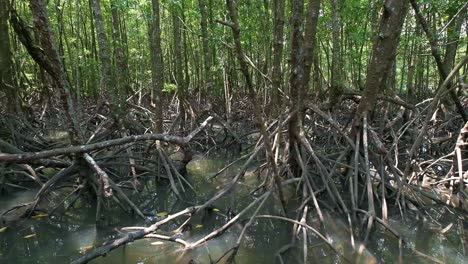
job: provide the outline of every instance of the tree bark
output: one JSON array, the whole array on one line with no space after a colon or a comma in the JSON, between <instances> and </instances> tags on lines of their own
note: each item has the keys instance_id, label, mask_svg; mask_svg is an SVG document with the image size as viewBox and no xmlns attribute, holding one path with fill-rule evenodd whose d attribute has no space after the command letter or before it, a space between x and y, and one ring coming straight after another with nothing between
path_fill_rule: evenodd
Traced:
<instances>
[{"instance_id":1,"label":"tree bark","mask_svg":"<svg viewBox=\"0 0 468 264\"><path fill-rule=\"evenodd\" d=\"M29 32L25 24L20 19L16 12L12 13L11 20L15 30L23 44L36 62L46 69L49 74L52 78L59 92L62 106L65 112L70 138L73 143L79 143L81 140L81 136L78 119L75 112L73 100L70 93L70 85L67 79L56 47L47 12L46 4L45 0L30 0L30 5L34 21L34 26L39 34L39 43L41 43L41 48L35 45Z\"/></svg>"},{"instance_id":2,"label":"tree bark","mask_svg":"<svg viewBox=\"0 0 468 264\"><path fill-rule=\"evenodd\" d=\"M205 79L204 83L205 94L208 95L212 93L212 87L211 66L212 58L211 54L211 50L209 45L208 24L208 16L207 11L206 4L205 0L198 0L199 7L201 16L200 24L201 28L203 48L203 55L204 75Z\"/></svg>"},{"instance_id":3,"label":"tree bark","mask_svg":"<svg viewBox=\"0 0 468 264\"><path fill-rule=\"evenodd\" d=\"M273 3L274 23L273 42L273 54L272 77L272 109L274 114L277 114L279 109L281 109L282 101L280 91L282 84L282 80L283 74L281 65L282 63L284 35L285 5L285 0L274 0Z\"/></svg>"},{"instance_id":4,"label":"tree bark","mask_svg":"<svg viewBox=\"0 0 468 264\"><path fill-rule=\"evenodd\" d=\"M99 49L98 52L99 58L101 62L101 90L100 92L101 96L107 93L116 91L115 84L112 72L111 51L110 53L109 43L102 14L100 0L92 0L93 6L93 10L95 21L97 36L97 40Z\"/></svg>"},{"instance_id":5,"label":"tree bark","mask_svg":"<svg viewBox=\"0 0 468 264\"><path fill-rule=\"evenodd\" d=\"M11 113L19 113L21 109L20 110L20 105L18 91L14 86L13 77L13 63L11 51L10 47L10 43L8 23L9 12L8 1L0 1L0 36L2 36L0 39L0 92L3 92L6 96L7 100L6 101L7 111Z\"/></svg>"},{"instance_id":6,"label":"tree bark","mask_svg":"<svg viewBox=\"0 0 468 264\"><path fill-rule=\"evenodd\" d=\"M152 59L152 81L153 97L155 105L155 122L154 131L157 133L163 133L163 108L162 91L164 87L164 67L162 55L161 42L160 14L159 0L152 0L152 9L153 15L149 30L150 30L150 44Z\"/></svg>"},{"instance_id":7,"label":"tree bark","mask_svg":"<svg viewBox=\"0 0 468 264\"><path fill-rule=\"evenodd\" d=\"M121 12L120 8L116 5L115 0L111 0L112 29L115 63L118 74L116 74L117 80L116 88L118 93L119 101L124 100L123 96L128 95L131 91L129 84L128 70L128 60L126 55L124 51L125 43L124 37L123 30L121 26Z\"/></svg>"},{"instance_id":8,"label":"tree bark","mask_svg":"<svg viewBox=\"0 0 468 264\"><path fill-rule=\"evenodd\" d=\"M303 14L304 10L304 0L293 0L292 5L292 22L291 62L290 87L291 101L294 112L288 125L289 143L291 149L288 163L295 174L299 174L299 165L295 151L293 151L295 145L299 143L299 139L303 134L303 126L302 122L303 116L303 100L305 97L310 79L310 73L313 60L318 17L320 6L320 0L310 0L308 4L306 25L305 26L305 36L302 29L304 18Z\"/></svg>"},{"instance_id":9,"label":"tree bark","mask_svg":"<svg viewBox=\"0 0 468 264\"><path fill-rule=\"evenodd\" d=\"M181 35L180 17L179 7L174 4L172 9L173 31L173 40L175 56L175 76L177 85L177 89L179 101L179 113L181 122L179 127L184 130L186 117L185 114L185 102L186 98L185 83L183 72L182 42Z\"/></svg>"},{"instance_id":10,"label":"tree bark","mask_svg":"<svg viewBox=\"0 0 468 264\"><path fill-rule=\"evenodd\" d=\"M378 95L382 92L387 82L387 78L395 59L402 27L408 8L408 1L404 0L385 0L384 7L380 19L380 24L378 33L375 38L373 48L371 60L368 66L364 94L358 106L353 122L353 128L352 132L353 138L362 127L362 119L366 114L371 112L375 104Z\"/></svg>"},{"instance_id":11,"label":"tree bark","mask_svg":"<svg viewBox=\"0 0 468 264\"><path fill-rule=\"evenodd\" d=\"M446 72L449 72L452 68L454 64L457 50L460 36L461 27L466 17L466 5L463 11L462 9L459 14L456 18L452 17L457 13L448 13L449 17L448 20L455 19L452 23L448 25L446 30L447 38L445 48L446 46L443 62L443 67ZM439 86L445 80L440 79Z\"/></svg>"},{"instance_id":12,"label":"tree bark","mask_svg":"<svg viewBox=\"0 0 468 264\"><path fill-rule=\"evenodd\" d=\"M338 101L339 97L343 91L343 87L341 73L342 69L341 56L340 34L341 28L340 5L341 1L337 0L331 0L332 12L332 51L331 74L331 84L329 98L331 109Z\"/></svg>"},{"instance_id":13,"label":"tree bark","mask_svg":"<svg viewBox=\"0 0 468 264\"><path fill-rule=\"evenodd\" d=\"M321 0L308 0L308 6L306 20L305 30L304 35L304 55L303 59L304 73L302 83L302 89L298 92L301 100L306 97L309 87L310 78L312 65L315 52L316 42L316 36L318 20L320 8ZM301 102L300 106L303 107L303 103Z\"/></svg>"}]
</instances>

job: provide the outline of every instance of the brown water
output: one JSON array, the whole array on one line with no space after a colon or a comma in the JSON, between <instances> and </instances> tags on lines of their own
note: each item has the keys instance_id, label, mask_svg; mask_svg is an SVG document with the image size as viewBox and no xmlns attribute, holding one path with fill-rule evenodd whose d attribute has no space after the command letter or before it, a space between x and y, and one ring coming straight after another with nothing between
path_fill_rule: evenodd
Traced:
<instances>
[{"instance_id":1,"label":"brown water","mask_svg":"<svg viewBox=\"0 0 468 264\"><path fill-rule=\"evenodd\" d=\"M461 214L442 207L436 207L427 209L428 213L417 218L408 213L404 220L397 213L390 218L389 224L402 235L409 245L403 246L400 251L398 240L381 227L371 234L371 238L360 259L356 258L348 249L351 245L344 221L337 217L327 215L328 231L335 246L341 250L348 261L338 255L317 238L309 233L308 254L308 263L371 263L375 260L379 263L394 263L398 261L400 254L404 263L433 263L426 258L416 256L410 248L414 248L421 252L446 263L468 263L468 259L465 254L467 239L466 225ZM95 208L84 206L78 203L76 208L60 216L53 216L24 220L13 223L0 224L0 263L67 263L106 241L118 237L118 230L122 227L129 226L144 225L144 222L123 213L117 208L108 214L113 215L98 227L95 223ZM241 226L234 226L222 235L189 252L182 252L179 245L154 239L144 239L136 241L113 251L105 257L96 259L91 263L188 263L193 260L197 263L213 263L234 246L240 233ZM291 240L291 224L277 220L257 219L248 230L236 257L236 263L280 263L274 254ZM256 178L248 178L239 183L235 190L215 204L222 212L196 216L192 225L194 229L179 235L188 242L195 241L225 223L227 219L220 213L226 213L228 208L236 212L255 199L248 193L256 185ZM198 194L187 199L199 204L216 192L240 168L235 166L211 182L208 177L229 162L225 159L196 157L195 161L188 166L191 180ZM147 213L157 214L162 212L173 213L183 209L189 205L178 201L167 186L150 181L149 188L153 192L141 194L136 198L141 201L140 206ZM0 200L0 213L14 205L29 201L34 198L35 191L21 191L2 196ZM287 263L303 263L302 241L301 240L282 258ZM262 210L261 214L278 214L277 201L272 197ZM318 216L312 211L308 218L313 221ZM156 222L156 218L147 218L148 223ZM168 226L169 230L176 227L180 222ZM451 224L450 229L441 231Z\"/></svg>"}]
</instances>

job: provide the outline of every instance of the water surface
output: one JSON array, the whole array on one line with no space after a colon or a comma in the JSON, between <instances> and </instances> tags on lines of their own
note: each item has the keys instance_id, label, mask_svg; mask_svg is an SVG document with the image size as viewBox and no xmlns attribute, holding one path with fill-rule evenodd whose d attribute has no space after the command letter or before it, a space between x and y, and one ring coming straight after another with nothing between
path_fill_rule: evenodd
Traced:
<instances>
[{"instance_id":1,"label":"water surface","mask_svg":"<svg viewBox=\"0 0 468 264\"><path fill-rule=\"evenodd\" d=\"M95 208L88 206L84 203L78 203L77 207L62 214L1 224L0 241L0 263L67 263L107 241L119 236L119 228L127 226L142 226L155 222L166 213L174 213L184 209L190 204L178 201L164 183L149 181L147 191L137 197L141 202L140 207L149 215L145 222L130 216L117 208L107 212L111 216L97 226L95 222ZM404 263L432 263L429 259L416 255L411 248L446 263L468 263L464 247L468 243L464 215L443 207L428 208L428 213L417 216L408 213L404 219L396 212L389 218L389 225L399 232L408 243L400 248L398 240L384 228L378 227L371 235L370 241L359 259L348 250L351 246L345 219L327 214L328 232L336 248L340 249L347 259L354 263L395 263L401 258ZM103 258L98 258L90 263L105 263L121 264L148 263L214 263L235 245L242 228L240 224L234 226L222 235L191 251L183 252L179 244L153 239L142 239L115 250ZM236 263L279 263L276 252L292 240L292 225L282 221L267 219L256 219L244 238L236 258ZM238 183L234 190L215 204L220 212L208 212L194 217L191 230L177 235L192 243L227 222L226 214L239 211L256 198L249 193L259 183L254 172L249 172L244 180ZM198 195L188 195L186 199L194 203L200 203L209 198L235 175L240 167L234 166L213 180L209 178L233 158L219 158L196 156L194 161L188 166L189 177ZM308 263L348 263L318 239L308 232ZM0 198L0 213L17 204L25 203L34 199L35 191L18 191L5 194ZM294 247L283 256L284 263L301 263L303 258L301 235ZM273 196L262 209L261 214L279 214L278 201ZM161 230L160 234L175 235L169 232L182 223L181 219ZM312 212L308 215L309 223L316 223L316 227L320 228L316 214ZM224 263L225 257L218 263Z\"/></svg>"}]
</instances>

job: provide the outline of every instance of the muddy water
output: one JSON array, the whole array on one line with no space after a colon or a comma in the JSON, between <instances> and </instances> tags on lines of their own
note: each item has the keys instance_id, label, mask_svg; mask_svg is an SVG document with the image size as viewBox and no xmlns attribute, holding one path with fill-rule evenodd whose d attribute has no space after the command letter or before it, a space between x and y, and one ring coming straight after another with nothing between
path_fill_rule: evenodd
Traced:
<instances>
[{"instance_id":1,"label":"muddy water","mask_svg":"<svg viewBox=\"0 0 468 264\"><path fill-rule=\"evenodd\" d=\"M308 263L396 263L400 259L405 263L433 263L426 257L417 256L411 248L445 263L468 263L463 247L466 251L467 236L466 224L460 214L445 208L429 208L428 213L417 217L409 213L404 220L397 212L389 219L389 225L399 232L409 244L400 246L398 240L384 229L378 228L372 233L367 247L362 247L362 252L359 256L350 250L351 244L344 220L332 215L326 215L327 229L335 247L340 250L348 261L338 255L317 238L309 233L308 249ZM143 221L130 217L117 208L107 213L111 216L98 226L95 223L95 209L79 202L75 208L60 216L46 216L10 223L0 223L0 263L67 263L106 241L118 236L118 231L121 227L143 225ZM234 246L243 226L237 225L218 237L198 248L188 252L181 252L179 245L154 239L142 239L115 250L103 258L96 259L91 263L129 263L188 263L192 260L196 263L213 263ZM257 219L249 229L237 254L236 263L280 263L274 254L291 240L291 225L277 220ZM225 223L228 211L237 212L255 199L249 193L258 182L255 173L247 173L247 177L235 187L233 191L216 203L219 213L207 213L194 217L191 230L178 235L189 242L197 240ZM198 155L188 166L189 177L197 194L188 195L187 200L196 204L204 201L225 185L232 176L239 170L239 166L234 166L213 180L209 178L232 159L228 158L206 158ZM149 181L147 186L150 191L135 197L143 211L154 216L147 219L147 223L151 223L168 213L173 213L186 208L188 204L178 201L164 183ZM0 196L0 213L14 205L30 201L34 196L34 191L19 191ZM282 258L287 263L303 263L302 241L301 240ZM262 209L261 214L280 214L274 197ZM312 226L317 216L313 212L309 216ZM168 230L175 229L181 221L168 226ZM173 235L169 231L161 230L162 234ZM224 263L225 257L218 263Z\"/></svg>"}]
</instances>

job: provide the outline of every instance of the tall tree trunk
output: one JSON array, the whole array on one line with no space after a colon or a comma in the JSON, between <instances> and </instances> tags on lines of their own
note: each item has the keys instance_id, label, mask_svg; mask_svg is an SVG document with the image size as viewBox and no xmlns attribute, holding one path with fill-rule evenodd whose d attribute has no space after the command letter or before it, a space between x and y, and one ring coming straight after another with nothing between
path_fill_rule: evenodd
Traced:
<instances>
[{"instance_id":1,"label":"tall tree trunk","mask_svg":"<svg viewBox=\"0 0 468 264\"><path fill-rule=\"evenodd\" d=\"M41 48L39 48L31 42L32 38L27 30L25 25L21 21L18 15L16 14L11 18L15 28L15 31L21 39L21 41L26 47L33 58L39 64L47 71L54 81L55 85L59 92L62 106L65 112L70 138L72 143L77 144L81 143L81 134L79 128L77 115L74 108L74 104L70 92L70 86L67 80L55 43L49 20L47 13L46 2L45 0L30 0L30 5L34 22L34 26L39 34L39 43L41 43Z\"/></svg>"},{"instance_id":2,"label":"tall tree trunk","mask_svg":"<svg viewBox=\"0 0 468 264\"><path fill-rule=\"evenodd\" d=\"M302 127L302 119L300 115L302 109L300 102L302 101L299 95L299 90L303 87L301 86L304 73L303 60L303 24L304 0L292 0L292 7L291 30L292 30L290 63L291 70L289 82L290 86L290 97L294 113L289 122L288 127L290 153L288 163L294 175L299 175L300 171L297 156L293 150L298 141L298 137L300 133L300 127Z\"/></svg>"},{"instance_id":3,"label":"tall tree trunk","mask_svg":"<svg viewBox=\"0 0 468 264\"><path fill-rule=\"evenodd\" d=\"M212 87L211 66L212 58L211 53L211 49L209 44L208 25L208 16L206 4L205 0L198 0L201 17L200 23L202 36L203 52L204 79L204 90L205 90L204 94L208 95L212 94Z\"/></svg>"},{"instance_id":4,"label":"tall tree trunk","mask_svg":"<svg viewBox=\"0 0 468 264\"><path fill-rule=\"evenodd\" d=\"M367 70L367 77L364 92L359 104L353 122L353 126L352 135L355 135L361 128L363 116L372 111L375 104L377 96L387 84L387 78L396 57L396 53L403 23L408 9L408 1L404 0L385 0L384 7L380 19L380 24L378 33L375 38L373 46L372 57Z\"/></svg>"},{"instance_id":5,"label":"tall tree trunk","mask_svg":"<svg viewBox=\"0 0 468 264\"><path fill-rule=\"evenodd\" d=\"M282 68L283 45L284 39L284 33L285 11L285 0L274 0L273 3L274 23L273 34L273 53L272 78L272 104L271 108L273 112L273 114L277 114L279 109L281 109L282 101L280 93L283 75Z\"/></svg>"},{"instance_id":6,"label":"tall tree trunk","mask_svg":"<svg viewBox=\"0 0 468 264\"><path fill-rule=\"evenodd\" d=\"M0 1L0 37L0 59L0 92L2 92L6 95L7 99L6 104L7 108L6 110L11 113L19 113L21 109L20 108L20 104L18 91L15 87L13 80L13 63L10 45L8 22L9 12L8 1Z\"/></svg>"},{"instance_id":7,"label":"tall tree trunk","mask_svg":"<svg viewBox=\"0 0 468 264\"><path fill-rule=\"evenodd\" d=\"M173 30L173 39L175 58L175 67L174 67L177 86L177 90L179 99L179 111L181 123L180 124L181 129L184 129L186 116L185 115L185 99L186 101L185 92L186 94L185 87L185 82L183 72L182 42L181 37L180 14L178 6L173 6L172 10Z\"/></svg>"},{"instance_id":8,"label":"tall tree trunk","mask_svg":"<svg viewBox=\"0 0 468 264\"><path fill-rule=\"evenodd\" d=\"M464 10L460 11L459 15L455 18L456 17L452 17L457 13L450 13L446 15L450 16L448 20L454 19L454 21L448 25L446 30L447 34L447 39L445 47L446 47L443 62L443 67L446 72L450 72L454 64L457 50L460 36L461 27L466 17L466 7L465 5ZM441 85L444 80L440 80L440 85Z\"/></svg>"},{"instance_id":9,"label":"tall tree trunk","mask_svg":"<svg viewBox=\"0 0 468 264\"><path fill-rule=\"evenodd\" d=\"M117 90L114 84L115 84L112 72L111 51L110 53L109 43L102 14L100 0L92 0L93 6L93 10L95 21L97 36L97 40L99 48L98 52L101 63L101 90L100 94L103 95L110 92L116 92Z\"/></svg>"},{"instance_id":10,"label":"tall tree trunk","mask_svg":"<svg viewBox=\"0 0 468 264\"><path fill-rule=\"evenodd\" d=\"M407 99L408 99L412 100L414 95L415 79L415 71L417 66L417 62L419 50L420 45L416 39L412 39L411 43L412 42L409 55L407 58L408 70L407 79L406 84L407 82ZM419 29L417 26L415 30L417 33Z\"/></svg>"},{"instance_id":11,"label":"tall tree trunk","mask_svg":"<svg viewBox=\"0 0 468 264\"><path fill-rule=\"evenodd\" d=\"M306 21L304 36L304 54L303 61L304 73L302 83L302 89L300 89L299 94L301 100L306 97L309 86L311 70L312 67L316 44L316 36L318 20L321 0L309 0L308 5ZM302 102L300 102L301 106L302 108Z\"/></svg>"},{"instance_id":12,"label":"tall tree trunk","mask_svg":"<svg viewBox=\"0 0 468 264\"><path fill-rule=\"evenodd\" d=\"M303 51L303 26L304 0L292 0L292 4L291 9L292 9L291 28L292 32L291 45L291 53L290 57L291 65L291 72L289 81L290 85L290 93L292 104L295 108L296 111L300 109L300 106L296 103L300 100L298 92L301 87L301 83L304 74L303 59L302 55ZM298 122L297 114L294 119L291 119L290 126L292 123L293 127L290 127L290 132L294 130L294 126L296 126Z\"/></svg>"},{"instance_id":13,"label":"tall tree trunk","mask_svg":"<svg viewBox=\"0 0 468 264\"><path fill-rule=\"evenodd\" d=\"M331 109L337 103L340 96L343 91L343 86L341 74L342 68L341 54L340 35L341 28L340 5L341 1L337 0L331 0L332 14L332 51L331 74L331 79L330 96L329 100Z\"/></svg>"},{"instance_id":14,"label":"tall tree trunk","mask_svg":"<svg viewBox=\"0 0 468 264\"><path fill-rule=\"evenodd\" d=\"M155 128L154 126L155 133L163 133L163 107L162 92L164 85L164 67L162 55L161 42L160 14L159 0L152 0L152 11L153 15L150 27L150 44L152 59L152 85L153 95L155 106Z\"/></svg>"},{"instance_id":15,"label":"tall tree trunk","mask_svg":"<svg viewBox=\"0 0 468 264\"><path fill-rule=\"evenodd\" d=\"M310 73L313 61L318 17L320 6L320 0L310 0L308 4L307 17L304 35L303 30L303 24L304 0L292 0L292 30L291 57L290 92L292 104L294 112L288 125L289 141L291 150L289 160L289 165L295 174L299 174L299 169L297 157L293 150L295 145L299 142L299 137L303 136L303 127L302 123L303 115L303 100L307 92L310 79Z\"/></svg>"},{"instance_id":16,"label":"tall tree trunk","mask_svg":"<svg viewBox=\"0 0 468 264\"><path fill-rule=\"evenodd\" d=\"M306 25L305 26L305 33L303 33L303 22L304 0L293 0L292 5L292 32L291 55L291 64L290 87L292 104L298 115L291 119L290 126L290 131L298 131L299 124L302 117L303 99L307 92L310 79L310 73L313 61L318 17L320 6L320 0L310 0L308 5Z\"/></svg>"},{"instance_id":17,"label":"tall tree trunk","mask_svg":"<svg viewBox=\"0 0 468 264\"><path fill-rule=\"evenodd\" d=\"M97 62L99 56L97 51L96 34L96 28L94 19L91 16L90 21L90 27L91 33L90 31L91 39L91 48L93 57ZM89 10L90 13L93 13L93 0L89 0L88 2Z\"/></svg>"},{"instance_id":18,"label":"tall tree trunk","mask_svg":"<svg viewBox=\"0 0 468 264\"><path fill-rule=\"evenodd\" d=\"M184 4L182 1L182 12L180 14L180 18L183 26L181 27L182 45L183 61L184 62L183 67L184 79L183 77L184 83L184 89L185 93L184 96L187 100L187 95L189 86L191 81L191 77L189 73L189 56L188 58L189 50L189 46L187 40L187 33L185 13L184 14L183 10L185 10Z\"/></svg>"},{"instance_id":19,"label":"tall tree trunk","mask_svg":"<svg viewBox=\"0 0 468 264\"><path fill-rule=\"evenodd\" d=\"M125 44L123 30L121 26L121 21L120 17L121 15L120 8L115 4L115 0L111 0L112 30L114 51L115 55L115 63L118 74L116 74L117 80L117 84L116 82L119 97L121 97L119 101L123 99L122 96L126 94L129 95L131 91L130 90L128 72L128 63L126 55L124 51Z\"/></svg>"}]
</instances>

